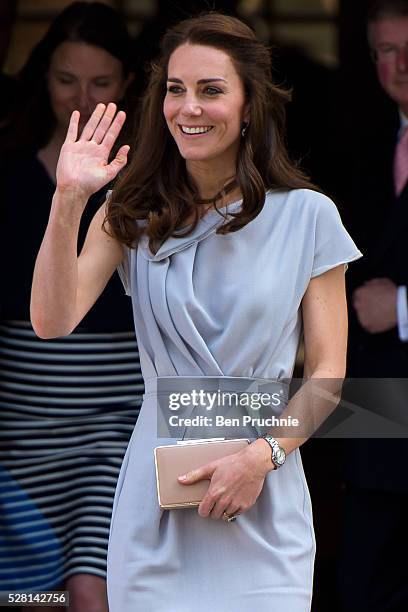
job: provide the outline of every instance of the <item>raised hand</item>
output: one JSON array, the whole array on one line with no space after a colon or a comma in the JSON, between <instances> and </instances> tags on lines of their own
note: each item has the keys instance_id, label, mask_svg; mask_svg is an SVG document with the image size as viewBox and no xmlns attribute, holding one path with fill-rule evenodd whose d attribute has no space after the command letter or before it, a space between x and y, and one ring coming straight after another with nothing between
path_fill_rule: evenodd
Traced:
<instances>
[{"instance_id":1,"label":"raised hand","mask_svg":"<svg viewBox=\"0 0 408 612\"><path fill-rule=\"evenodd\" d=\"M115 178L118 173L127 163L127 155L130 147L126 145L121 147L112 161L108 163L110 153L124 123L126 116L123 111L116 112L116 104L110 103L106 106L100 102L96 107L78 139L78 129L80 114L77 110L72 113L65 141L61 149L56 171L57 183L57 188L61 190L72 190L81 194L87 199L105 185Z\"/></svg>"}]
</instances>

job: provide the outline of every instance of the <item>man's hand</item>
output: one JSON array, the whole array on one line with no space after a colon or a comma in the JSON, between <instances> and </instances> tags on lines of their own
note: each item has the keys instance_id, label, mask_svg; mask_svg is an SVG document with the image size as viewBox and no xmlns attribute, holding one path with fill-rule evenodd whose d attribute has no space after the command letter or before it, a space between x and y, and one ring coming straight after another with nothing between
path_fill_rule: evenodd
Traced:
<instances>
[{"instance_id":1,"label":"man's hand","mask_svg":"<svg viewBox=\"0 0 408 612\"><path fill-rule=\"evenodd\" d=\"M373 334L388 331L397 325L397 287L389 278L376 278L368 281L354 291L352 298L352 303L357 315L360 325L368 332Z\"/></svg>"}]
</instances>

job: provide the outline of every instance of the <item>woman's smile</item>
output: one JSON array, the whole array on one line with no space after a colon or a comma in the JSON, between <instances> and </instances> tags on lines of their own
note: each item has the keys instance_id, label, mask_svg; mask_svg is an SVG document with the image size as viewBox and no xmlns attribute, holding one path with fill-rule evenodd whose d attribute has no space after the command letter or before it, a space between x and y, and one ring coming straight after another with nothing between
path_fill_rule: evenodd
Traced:
<instances>
[{"instance_id":1,"label":"woman's smile","mask_svg":"<svg viewBox=\"0 0 408 612\"><path fill-rule=\"evenodd\" d=\"M193 137L206 135L207 134L212 130L213 130L214 126L190 126L182 125L178 124L180 130L182 134L189 137L193 136Z\"/></svg>"}]
</instances>

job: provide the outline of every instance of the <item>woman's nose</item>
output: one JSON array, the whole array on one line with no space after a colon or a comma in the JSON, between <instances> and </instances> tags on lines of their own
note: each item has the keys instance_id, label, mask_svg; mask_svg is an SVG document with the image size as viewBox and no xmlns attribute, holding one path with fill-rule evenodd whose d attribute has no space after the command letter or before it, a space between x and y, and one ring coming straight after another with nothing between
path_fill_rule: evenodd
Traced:
<instances>
[{"instance_id":1,"label":"woman's nose","mask_svg":"<svg viewBox=\"0 0 408 612\"><path fill-rule=\"evenodd\" d=\"M93 111L92 105L92 101L90 93L89 88L86 83L82 84L82 82L78 87L76 94L78 107L80 111L84 112L85 111Z\"/></svg>"},{"instance_id":2,"label":"woman's nose","mask_svg":"<svg viewBox=\"0 0 408 612\"><path fill-rule=\"evenodd\" d=\"M182 110L182 114L186 115L187 116L200 116L202 113L202 109L198 102L195 98L191 97L187 99L184 102Z\"/></svg>"}]
</instances>

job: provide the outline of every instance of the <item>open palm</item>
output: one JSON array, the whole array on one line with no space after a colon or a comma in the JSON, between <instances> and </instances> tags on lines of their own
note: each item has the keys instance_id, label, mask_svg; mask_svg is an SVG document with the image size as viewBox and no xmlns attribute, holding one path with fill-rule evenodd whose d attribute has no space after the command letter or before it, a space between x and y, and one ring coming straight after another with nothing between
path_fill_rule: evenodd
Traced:
<instances>
[{"instance_id":1,"label":"open palm","mask_svg":"<svg viewBox=\"0 0 408 612\"><path fill-rule=\"evenodd\" d=\"M61 149L56 172L58 188L64 188L78 190L87 198L115 178L119 171L126 165L129 146L125 145L120 148L112 161L108 163L110 153L124 123L126 116L123 111L116 112L116 105L111 103L106 106L102 104L98 104L79 137L78 130L80 115L78 111L74 111L71 117L65 141Z\"/></svg>"}]
</instances>

